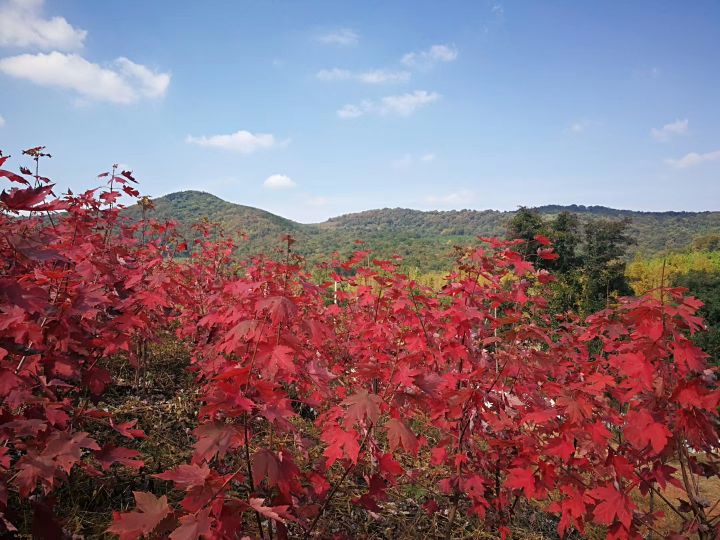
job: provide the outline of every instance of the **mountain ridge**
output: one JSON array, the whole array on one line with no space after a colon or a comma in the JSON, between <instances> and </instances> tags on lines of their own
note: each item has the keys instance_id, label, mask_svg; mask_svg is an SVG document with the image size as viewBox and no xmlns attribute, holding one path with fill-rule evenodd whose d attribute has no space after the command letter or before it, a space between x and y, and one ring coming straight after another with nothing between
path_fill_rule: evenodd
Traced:
<instances>
[{"instance_id":1,"label":"mountain ridge","mask_svg":"<svg viewBox=\"0 0 720 540\"><path fill-rule=\"evenodd\" d=\"M297 240L296 249L311 260L320 260L335 251L345 254L356 248L353 240L362 239L379 257L397 253L404 257L408 264L433 268L440 255L450 251L453 245L471 243L479 236L504 236L507 222L516 211L486 210L419 210L403 208L374 209L340 215L318 223L300 223L258 208L230 202L207 192L190 190L171 193L154 199L155 208L151 215L158 219L172 219L177 221L181 233L192 236L189 225L206 217L211 221L220 223L228 233L243 232L247 237L238 250L243 254L268 253L280 247L280 236L291 233ZM545 205L536 208L546 218L563 211L575 212L583 219L630 219L630 233L637 241L631 253L656 254L665 250L677 250L687 248L695 237L706 234L720 234L720 211L672 211L658 212L617 209L602 206L568 205ZM135 218L139 217L139 208L129 208L128 213Z\"/></svg>"}]
</instances>

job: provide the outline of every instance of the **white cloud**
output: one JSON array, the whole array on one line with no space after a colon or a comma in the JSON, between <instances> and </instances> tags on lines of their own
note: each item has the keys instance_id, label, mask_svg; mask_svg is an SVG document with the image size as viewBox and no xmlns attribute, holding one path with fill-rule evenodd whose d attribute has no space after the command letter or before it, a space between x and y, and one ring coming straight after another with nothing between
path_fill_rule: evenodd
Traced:
<instances>
[{"instance_id":1,"label":"white cloud","mask_svg":"<svg viewBox=\"0 0 720 540\"><path fill-rule=\"evenodd\" d=\"M344 69L334 68L332 69L324 69L317 72L316 76L319 80L326 81L343 81L352 80L368 84L377 84L403 82L407 82L412 75L406 71L392 71L379 69L362 72L354 72Z\"/></svg>"},{"instance_id":2,"label":"white cloud","mask_svg":"<svg viewBox=\"0 0 720 540\"><path fill-rule=\"evenodd\" d=\"M200 146L207 147L213 147L238 152L244 154L250 154L262 149L268 149L276 145L277 142L272 134L254 134L245 130L241 130L232 134L226 135L217 135L196 137L189 135L186 138L186 142Z\"/></svg>"},{"instance_id":3,"label":"white cloud","mask_svg":"<svg viewBox=\"0 0 720 540\"><path fill-rule=\"evenodd\" d=\"M441 97L438 93L421 90L417 90L411 93L383 97L378 101L365 100L358 105L346 105L336 112L341 119L347 119L356 118L366 114L409 116L414 113L417 109L436 101Z\"/></svg>"},{"instance_id":4,"label":"white cloud","mask_svg":"<svg viewBox=\"0 0 720 540\"><path fill-rule=\"evenodd\" d=\"M688 119L679 120L679 119L674 122L666 124L661 128L655 128L651 129L651 135L655 140L663 142L670 140L674 136L686 134L688 131Z\"/></svg>"},{"instance_id":5,"label":"white cloud","mask_svg":"<svg viewBox=\"0 0 720 540\"><path fill-rule=\"evenodd\" d=\"M324 69L317 72L316 76L319 80L326 81L331 81L348 80L353 78L353 73L349 70L337 68L331 69Z\"/></svg>"},{"instance_id":6,"label":"white cloud","mask_svg":"<svg viewBox=\"0 0 720 540\"><path fill-rule=\"evenodd\" d=\"M450 62L455 60L458 55L458 51L454 46L442 45L433 45L428 50L416 52L411 52L404 55L401 59L402 63L410 67L427 68L434 66L437 62Z\"/></svg>"},{"instance_id":7,"label":"white cloud","mask_svg":"<svg viewBox=\"0 0 720 540\"><path fill-rule=\"evenodd\" d=\"M328 32L317 37L317 40L325 44L345 46L356 45L359 40L358 34L354 31L348 28L344 28Z\"/></svg>"},{"instance_id":8,"label":"white cloud","mask_svg":"<svg viewBox=\"0 0 720 540\"><path fill-rule=\"evenodd\" d=\"M274 189L288 189L296 187L297 185L289 176L281 174L273 174L266 179L263 184L265 188Z\"/></svg>"},{"instance_id":9,"label":"white cloud","mask_svg":"<svg viewBox=\"0 0 720 540\"><path fill-rule=\"evenodd\" d=\"M24 54L0 59L0 71L12 77L27 80L41 86L61 88L76 91L81 97L93 100L124 104L132 103L144 98L158 98L164 96L169 85L171 76L167 73L158 73L122 57L117 59L109 68L90 62L76 54L66 54L54 51L47 54Z\"/></svg>"},{"instance_id":10,"label":"white cloud","mask_svg":"<svg viewBox=\"0 0 720 540\"><path fill-rule=\"evenodd\" d=\"M419 162L424 163L428 163L434 160L436 156L434 153L428 153L421 155L417 157L410 153L406 153L401 157L397 159L392 162L392 166L397 169L404 170L409 168L415 164Z\"/></svg>"},{"instance_id":11,"label":"white cloud","mask_svg":"<svg viewBox=\"0 0 720 540\"><path fill-rule=\"evenodd\" d=\"M363 107L359 107L355 105L347 104L337 111L338 116L343 119L349 119L356 118L366 113ZM368 101L363 103L369 103Z\"/></svg>"},{"instance_id":12,"label":"white cloud","mask_svg":"<svg viewBox=\"0 0 720 540\"><path fill-rule=\"evenodd\" d=\"M380 102L379 110L380 114L397 114L403 116L411 115L417 109L423 106L437 101L440 97L439 93L415 90L417 91L400 95L383 97Z\"/></svg>"},{"instance_id":13,"label":"white cloud","mask_svg":"<svg viewBox=\"0 0 720 540\"><path fill-rule=\"evenodd\" d=\"M666 159L665 162L674 167L680 169L696 166L705 162L720 161L720 150L710 152L701 154L693 152L686 155L679 159Z\"/></svg>"},{"instance_id":14,"label":"white cloud","mask_svg":"<svg viewBox=\"0 0 720 540\"><path fill-rule=\"evenodd\" d=\"M443 195L430 195L425 198L425 202L436 207L462 207L466 208L474 200L474 194L468 190L460 190L462 191L448 193Z\"/></svg>"},{"instance_id":15,"label":"white cloud","mask_svg":"<svg viewBox=\"0 0 720 540\"><path fill-rule=\"evenodd\" d=\"M75 28L64 18L59 16L44 18L42 13L44 0L9 0L0 5L0 46L29 47L43 49L70 50L82 48L87 33L85 30Z\"/></svg>"},{"instance_id":16,"label":"white cloud","mask_svg":"<svg viewBox=\"0 0 720 540\"><path fill-rule=\"evenodd\" d=\"M4 118L0 115L0 127L2 127L4 126L6 122Z\"/></svg>"},{"instance_id":17,"label":"white cloud","mask_svg":"<svg viewBox=\"0 0 720 540\"><path fill-rule=\"evenodd\" d=\"M127 81L134 82L141 94L146 97L153 98L163 97L165 94L169 85L171 77L168 73L156 73L143 65L135 63L124 57L119 57L115 62L120 72Z\"/></svg>"}]
</instances>

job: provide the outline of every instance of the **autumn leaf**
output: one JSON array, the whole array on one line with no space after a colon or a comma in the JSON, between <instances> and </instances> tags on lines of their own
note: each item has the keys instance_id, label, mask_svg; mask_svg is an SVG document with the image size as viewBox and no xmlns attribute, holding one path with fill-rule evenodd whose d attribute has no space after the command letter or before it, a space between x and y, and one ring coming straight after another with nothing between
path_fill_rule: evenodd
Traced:
<instances>
[{"instance_id":1,"label":"autumn leaf","mask_svg":"<svg viewBox=\"0 0 720 540\"><path fill-rule=\"evenodd\" d=\"M638 450L643 450L650 445L654 454L658 454L665 448L667 441L672 435L668 428L665 425L655 421L647 411L642 410L638 411L630 411L627 416L627 423L624 429L625 438Z\"/></svg>"},{"instance_id":2,"label":"autumn leaf","mask_svg":"<svg viewBox=\"0 0 720 540\"><path fill-rule=\"evenodd\" d=\"M346 417L347 425L352 425L356 423L361 423L366 417L370 423L375 423L379 417L380 413L380 405L382 402L381 398L375 394L369 394L366 390L361 390L343 401L343 404L347 406Z\"/></svg>"},{"instance_id":3,"label":"autumn leaf","mask_svg":"<svg viewBox=\"0 0 720 540\"><path fill-rule=\"evenodd\" d=\"M181 525L170 534L170 540L196 540L202 537L209 537L212 529L212 519L210 516L211 509L209 507L195 513L184 516L179 519Z\"/></svg>"},{"instance_id":4,"label":"autumn leaf","mask_svg":"<svg viewBox=\"0 0 720 540\"><path fill-rule=\"evenodd\" d=\"M206 480L210 474L210 469L207 464L200 465L194 464L182 464L171 470L163 473L152 475L155 477L164 480L174 482L177 489L187 489L191 487L204 485Z\"/></svg>"},{"instance_id":5,"label":"autumn leaf","mask_svg":"<svg viewBox=\"0 0 720 540\"><path fill-rule=\"evenodd\" d=\"M523 489L525 496L529 499L535 498L536 492L535 476L532 470L525 468L513 468L509 470L507 479L505 481L505 486L511 489Z\"/></svg>"},{"instance_id":6,"label":"autumn leaf","mask_svg":"<svg viewBox=\"0 0 720 540\"><path fill-rule=\"evenodd\" d=\"M392 418L388 420L385 426L387 433L391 451L393 451L401 445L408 453L416 454L418 450L418 442L416 437L412 431L407 426L404 422L398 419Z\"/></svg>"},{"instance_id":7,"label":"autumn leaf","mask_svg":"<svg viewBox=\"0 0 720 540\"><path fill-rule=\"evenodd\" d=\"M141 536L151 533L171 511L167 501L167 497L163 495L159 498L150 493L142 492L133 492L136 502L137 511L124 513L114 512L112 524L108 527L107 531L119 536L120 540L135 540Z\"/></svg>"},{"instance_id":8,"label":"autumn leaf","mask_svg":"<svg viewBox=\"0 0 720 540\"><path fill-rule=\"evenodd\" d=\"M618 491L614 486L606 486L593 489L587 492L597 503L593 511L594 522L601 525L611 525L617 520L627 529L629 529L632 521L632 511L636 506L624 492Z\"/></svg>"},{"instance_id":9,"label":"autumn leaf","mask_svg":"<svg viewBox=\"0 0 720 540\"><path fill-rule=\"evenodd\" d=\"M139 451L121 447L115 447L111 445L105 445L98 451L93 454L100 464L103 470L109 470L113 464L117 463L132 468L139 469L144 465L144 461L135 459L141 455Z\"/></svg>"}]
</instances>

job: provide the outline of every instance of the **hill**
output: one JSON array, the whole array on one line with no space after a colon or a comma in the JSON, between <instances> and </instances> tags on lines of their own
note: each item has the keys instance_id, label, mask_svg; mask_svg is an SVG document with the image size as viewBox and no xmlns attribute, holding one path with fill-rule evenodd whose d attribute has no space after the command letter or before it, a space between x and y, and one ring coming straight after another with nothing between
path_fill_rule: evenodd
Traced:
<instances>
[{"instance_id":1,"label":"hill","mask_svg":"<svg viewBox=\"0 0 720 540\"><path fill-rule=\"evenodd\" d=\"M425 211L397 208L378 209L338 216L318 224L302 224L259 209L228 202L208 193L193 191L185 191L167 195L154 200L156 208L151 212L154 218L176 220L182 233L192 238L191 224L206 217L221 224L227 232L247 234L247 241L241 243L240 253L247 254L272 251L281 247L280 236L289 233L297 239L296 250L314 261L335 252L348 253L357 248L353 241L360 238L381 257L396 253L404 257L408 265L421 267L425 270L438 270L438 255L452 250L453 245L470 243L478 236L503 236L508 221L515 212L493 210ZM651 255L667 250L681 250L687 247L695 236L711 233L720 234L720 212L645 212L614 209L600 206L550 205L537 208L547 219L563 211L573 212L585 219L630 219L630 230L636 241L633 252ZM133 208L127 210L134 218L139 217L139 209Z\"/></svg>"}]
</instances>

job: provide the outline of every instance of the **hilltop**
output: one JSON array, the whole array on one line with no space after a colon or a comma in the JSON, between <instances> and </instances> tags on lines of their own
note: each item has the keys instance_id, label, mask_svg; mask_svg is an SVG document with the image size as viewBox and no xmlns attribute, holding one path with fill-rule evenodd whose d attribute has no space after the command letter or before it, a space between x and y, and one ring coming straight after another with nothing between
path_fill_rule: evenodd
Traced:
<instances>
[{"instance_id":1,"label":"hilltop","mask_svg":"<svg viewBox=\"0 0 720 540\"><path fill-rule=\"evenodd\" d=\"M426 211L397 208L376 209L333 217L322 223L302 224L257 208L228 202L208 193L196 191L183 191L156 198L152 217L176 220L182 233L192 238L190 225L204 218L220 223L228 233L243 233L248 237L239 250L244 254L267 252L281 248L280 236L290 233L297 239L295 249L313 261L336 251L346 254L356 248L354 240L362 238L373 251L384 257L394 252L404 257L407 264L435 270L438 255L450 251L453 245L471 243L476 236L504 236L507 221L514 215L513 211L479 210ZM563 211L573 212L585 219L627 219L631 221L630 230L636 242L631 252L652 255L667 250L681 250L687 247L696 236L711 233L720 233L720 211L694 212L648 212L614 209L601 206L561 205L538 206L541 214L549 218ZM140 216L137 207L127 211L135 217Z\"/></svg>"}]
</instances>

